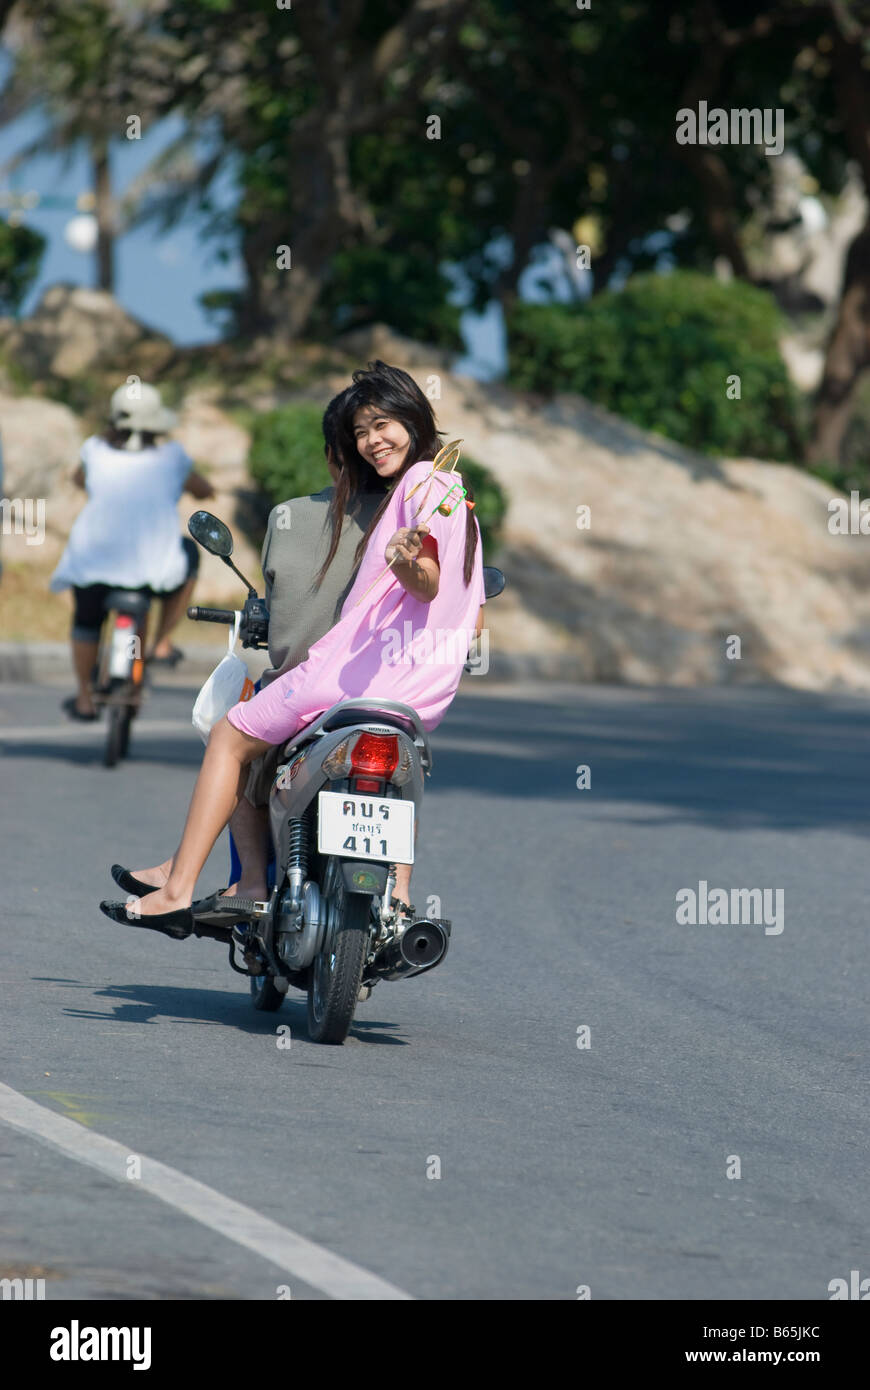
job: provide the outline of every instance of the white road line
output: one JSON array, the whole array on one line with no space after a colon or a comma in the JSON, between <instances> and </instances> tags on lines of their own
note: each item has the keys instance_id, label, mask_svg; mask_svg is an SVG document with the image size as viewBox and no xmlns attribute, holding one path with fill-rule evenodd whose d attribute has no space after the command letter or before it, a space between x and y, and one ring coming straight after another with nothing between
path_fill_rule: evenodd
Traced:
<instances>
[{"instance_id":1,"label":"white road line","mask_svg":"<svg viewBox=\"0 0 870 1390\"><path fill-rule=\"evenodd\" d=\"M172 1167L141 1154L141 1180L127 1179L127 1159L137 1151L93 1131L34 1102L0 1082L0 1121L130 1187L145 1191L207 1227L250 1250L332 1298L344 1300L408 1300L414 1298L388 1282Z\"/></svg>"}]
</instances>

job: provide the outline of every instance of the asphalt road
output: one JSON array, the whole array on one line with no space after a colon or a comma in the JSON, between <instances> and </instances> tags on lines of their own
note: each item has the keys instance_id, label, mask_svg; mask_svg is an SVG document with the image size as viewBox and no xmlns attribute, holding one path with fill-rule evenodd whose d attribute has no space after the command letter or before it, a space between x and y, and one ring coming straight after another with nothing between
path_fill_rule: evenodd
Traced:
<instances>
[{"instance_id":1,"label":"asphalt road","mask_svg":"<svg viewBox=\"0 0 870 1390\"><path fill-rule=\"evenodd\" d=\"M455 928L445 965L420 980L379 984L340 1048L313 1045L306 1036L304 995L292 990L280 1014L258 1015L217 942L177 942L102 918L98 899L118 896L108 866L156 861L174 848L202 750L188 719L192 692L177 685L155 691L135 730L131 760L112 772L99 763L100 732L58 715L59 688L0 686L3 1037L0 1097L0 1274L45 1277L47 1298L253 1299L341 1297L341 1279L381 1280L413 1299L574 1300L585 1285L593 1299L827 1299L830 1280L870 1269L867 1226L868 707L858 699L767 690L701 692L553 686L501 689L470 679L434 738L435 772L427 790L413 887L418 908L436 893ZM679 924L675 895L699 884L784 891L781 933L757 923ZM208 892L225 879L225 850L219 845L199 883ZM152 1188L111 1167L125 1153L155 1175ZM579 765L590 766L591 788L577 789Z\"/></svg>"}]
</instances>

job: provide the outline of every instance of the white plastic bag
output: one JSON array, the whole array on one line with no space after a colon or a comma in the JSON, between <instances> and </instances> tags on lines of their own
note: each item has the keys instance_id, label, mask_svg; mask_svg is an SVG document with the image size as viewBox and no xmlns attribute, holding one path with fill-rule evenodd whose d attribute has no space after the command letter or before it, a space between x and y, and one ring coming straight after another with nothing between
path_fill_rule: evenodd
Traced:
<instances>
[{"instance_id":1,"label":"white plastic bag","mask_svg":"<svg viewBox=\"0 0 870 1390\"><path fill-rule=\"evenodd\" d=\"M234 651L242 615L237 610L233 629L228 638L228 652L208 678L198 694L192 713L192 722L207 744L211 729L235 704L251 698L254 691L254 685L249 676L246 664Z\"/></svg>"}]
</instances>

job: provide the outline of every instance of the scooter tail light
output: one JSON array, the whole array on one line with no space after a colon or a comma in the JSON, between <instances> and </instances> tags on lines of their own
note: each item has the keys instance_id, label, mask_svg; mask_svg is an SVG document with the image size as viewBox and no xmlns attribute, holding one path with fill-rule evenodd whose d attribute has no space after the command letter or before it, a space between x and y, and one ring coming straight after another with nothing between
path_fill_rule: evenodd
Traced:
<instances>
[{"instance_id":1,"label":"scooter tail light","mask_svg":"<svg viewBox=\"0 0 870 1390\"><path fill-rule=\"evenodd\" d=\"M396 786L402 786L406 784L410 781L413 769L413 763L410 750L405 744L401 749L400 758L396 767L390 779L391 783Z\"/></svg>"},{"instance_id":2,"label":"scooter tail light","mask_svg":"<svg viewBox=\"0 0 870 1390\"><path fill-rule=\"evenodd\" d=\"M343 780L350 774L351 764L349 753L350 739L345 739L334 748L323 761L321 766L331 780Z\"/></svg>"},{"instance_id":3,"label":"scooter tail light","mask_svg":"<svg viewBox=\"0 0 870 1390\"><path fill-rule=\"evenodd\" d=\"M390 778L397 768L399 761L398 736L364 733L359 735L350 753L352 776L371 776L385 779Z\"/></svg>"}]
</instances>

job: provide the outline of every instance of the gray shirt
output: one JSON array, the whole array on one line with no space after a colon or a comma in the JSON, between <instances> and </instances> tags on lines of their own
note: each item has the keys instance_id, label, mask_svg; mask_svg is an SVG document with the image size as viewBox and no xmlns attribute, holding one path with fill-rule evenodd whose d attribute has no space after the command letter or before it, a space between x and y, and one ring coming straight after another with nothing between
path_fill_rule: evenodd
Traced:
<instances>
[{"instance_id":1,"label":"gray shirt","mask_svg":"<svg viewBox=\"0 0 870 1390\"><path fill-rule=\"evenodd\" d=\"M313 583L328 552L331 534L327 511L335 489L330 486L311 496L293 499L271 510L260 559L266 587L266 603L270 613L269 650L272 667L262 674L263 686L307 658L309 649L339 620L341 607L355 579L355 550L383 497L382 492L360 494L355 514L344 517L338 549L319 589Z\"/></svg>"}]
</instances>

